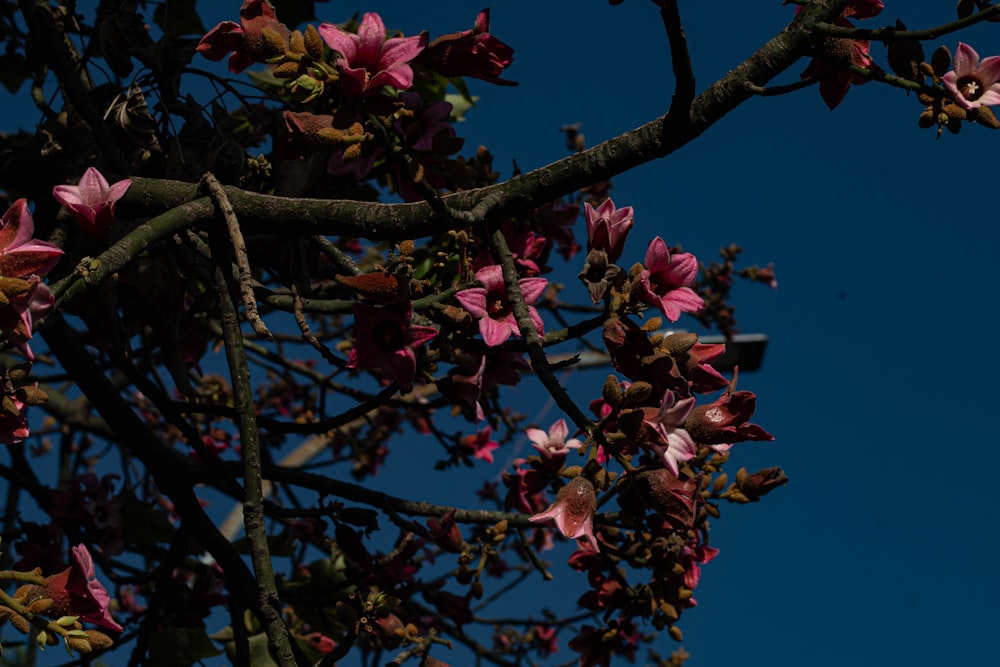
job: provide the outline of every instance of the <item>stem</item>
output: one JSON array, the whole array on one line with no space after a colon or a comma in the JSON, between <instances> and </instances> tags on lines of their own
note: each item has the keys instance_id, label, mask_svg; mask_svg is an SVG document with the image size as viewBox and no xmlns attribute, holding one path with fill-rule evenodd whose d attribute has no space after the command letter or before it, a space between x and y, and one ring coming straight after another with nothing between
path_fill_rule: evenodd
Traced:
<instances>
[{"instance_id":1,"label":"stem","mask_svg":"<svg viewBox=\"0 0 1000 667\"><path fill-rule=\"evenodd\" d=\"M279 664L285 667L294 667L296 663L287 630L279 612L280 606L265 530L259 435L248 363L235 307L230 296L228 280L229 272L222 270L221 265L229 265L219 233L211 236L213 255L216 259L215 279L218 305L236 408L240 416L239 422L244 484L244 523L250 547L250 553L256 580L258 606L263 617L265 631Z\"/></svg>"}]
</instances>

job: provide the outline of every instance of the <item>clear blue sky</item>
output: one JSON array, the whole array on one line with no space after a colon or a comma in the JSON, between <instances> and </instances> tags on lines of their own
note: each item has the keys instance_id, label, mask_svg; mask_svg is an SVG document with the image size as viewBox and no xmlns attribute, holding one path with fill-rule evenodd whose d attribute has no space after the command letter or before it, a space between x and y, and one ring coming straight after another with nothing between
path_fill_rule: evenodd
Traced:
<instances>
[{"instance_id":1,"label":"clear blue sky","mask_svg":"<svg viewBox=\"0 0 1000 667\"><path fill-rule=\"evenodd\" d=\"M1000 134L972 125L938 139L915 123L921 108L912 95L870 84L854 89L832 114L814 89L747 103L679 153L614 179L614 202L635 207L636 221L622 264L641 259L646 240L657 234L708 261L723 244L739 242L749 263L776 262L779 289L751 286L736 291L737 317L744 332L766 332L771 339L762 371L742 376L740 387L758 393L756 421L777 436L775 443L742 443L734 447L730 470L781 465L792 482L755 505L726 507L711 536L721 555L704 569L695 608L680 623L694 666L990 665L996 654L991 639L1000 608L993 483L1000 457L992 421L993 378L1000 372L994 267L1000 262L1000 236L992 207L996 191L988 157L1000 144ZM521 86L503 89L473 81L473 92L483 99L458 129L469 152L481 143L492 149L503 177L509 176L513 159L526 171L566 155L559 126L580 121L589 146L642 124L667 109L672 87L667 45L656 9L648 0L630 0L615 8L605 2L549 3L495 2L492 32L515 48L515 62L506 75ZM736 65L788 21L794 10L777 2L681 3L699 90ZM469 28L479 7L467 2L318 4L319 17L339 23L355 9L379 12L389 28L435 35ZM882 26L901 18L913 29L953 19L954 3L897 2L865 25ZM531 587L540 597L519 600L525 608L578 597L586 585L583 576L565 572L557 582ZM413 456L393 457L376 482L389 487L414 486ZM984 56L1000 53L1000 25L987 24L961 36ZM574 379L581 401L599 394L602 372ZM211 20L237 19L239 2L233 1ZM928 45L946 44L953 52L960 37L953 35ZM525 412L539 394L522 390ZM665 656L675 645L665 636L657 649ZM784 82L795 81L804 64L786 72ZM883 46L872 46L877 61L885 64ZM425 499L448 500L436 488ZM558 659L573 656L563 644ZM510 452L499 451L498 467Z\"/></svg>"}]
</instances>

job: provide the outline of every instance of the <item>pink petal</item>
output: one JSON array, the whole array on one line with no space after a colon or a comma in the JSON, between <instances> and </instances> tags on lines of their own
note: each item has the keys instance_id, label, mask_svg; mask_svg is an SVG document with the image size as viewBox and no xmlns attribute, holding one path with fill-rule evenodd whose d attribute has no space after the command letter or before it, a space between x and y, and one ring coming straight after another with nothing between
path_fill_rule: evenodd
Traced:
<instances>
[{"instance_id":1,"label":"pink petal","mask_svg":"<svg viewBox=\"0 0 1000 667\"><path fill-rule=\"evenodd\" d=\"M77 186L63 185L58 185L53 188L53 197L62 205L68 208L78 207L85 205L82 200L79 188Z\"/></svg>"},{"instance_id":2,"label":"pink petal","mask_svg":"<svg viewBox=\"0 0 1000 667\"><path fill-rule=\"evenodd\" d=\"M323 39L329 47L340 54L349 61L353 60L357 52L357 36L341 31L336 25L325 23L319 26L317 30Z\"/></svg>"},{"instance_id":3,"label":"pink petal","mask_svg":"<svg viewBox=\"0 0 1000 667\"><path fill-rule=\"evenodd\" d=\"M486 317L482 317L479 321L479 329L485 343L490 347L498 346L508 340L512 334L511 328L508 324Z\"/></svg>"},{"instance_id":4,"label":"pink petal","mask_svg":"<svg viewBox=\"0 0 1000 667\"><path fill-rule=\"evenodd\" d=\"M547 286L547 279L539 277L534 278L526 278L519 280L519 286L523 297L526 303L533 304L539 299L544 292Z\"/></svg>"},{"instance_id":5,"label":"pink petal","mask_svg":"<svg viewBox=\"0 0 1000 667\"><path fill-rule=\"evenodd\" d=\"M487 291L493 292L503 290L505 293L505 288L502 275L502 268L498 265L490 265L478 270L475 274L476 279L483 284Z\"/></svg>"},{"instance_id":6,"label":"pink petal","mask_svg":"<svg viewBox=\"0 0 1000 667\"><path fill-rule=\"evenodd\" d=\"M960 42L953 58L953 69L959 77L972 74L976 69L979 64L979 55L972 47L964 43Z\"/></svg>"},{"instance_id":7,"label":"pink petal","mask_svg":"<svg viewBox=\"0 0 1000 667\"><path fill-rule=\"evenodd\" d=\"M475 317L480 318L487 318L486 305L487 288L476 287L463 290L455 294L455 297L463 307L467 311Z\"/></svg>"},{"instance_id":8,"label":"pink petal","mask_svg":"<svg viewBox=\"0 0 1000 667\"><path fill-rule=\"evenodd\" d=\"M89 167L82 176L78 185L80 199L85 203L91 205L108 200L109 188L109 184L103 175L95 167Z\"/></svg>"}]
</instances>

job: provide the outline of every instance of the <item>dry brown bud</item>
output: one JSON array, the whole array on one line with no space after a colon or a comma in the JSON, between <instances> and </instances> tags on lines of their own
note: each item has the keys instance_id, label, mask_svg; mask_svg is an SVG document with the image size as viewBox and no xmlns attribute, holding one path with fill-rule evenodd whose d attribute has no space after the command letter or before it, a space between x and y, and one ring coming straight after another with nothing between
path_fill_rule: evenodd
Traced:
<instances>
[{"instance_id":1,"label":"dry brown bud","mask_svg":"<svg viewBox=\"0 0 1000 667\"><path fill-rule=\"evenodd\" d=\"M992 110L988 106L982 105L970 112L970 119L992 129L1000 129L1000 122Z\"/></svg>"},{"instance_id":2,"label":"dry brown bud","mask_svg":"<svg viewBox=\"0 0 1000 667\"><path fill-rule=\"evenodd\" d=\"M299 55L306 55L306 48L303 34L298 30L294 30L291 35L289 42L289 52Z\"/></svg>"},{"instance_id":3,"label":"dry brown bud","mask_svg":"<svg viewBox=\"0 0 1000 667\"><path fill-rule=\"evenodd\" d=\"M304 43L306 51L310 57L317 61L321 59L323 51L323 41L315 27L311 24L307 25L304 37Z\"/></svg>"},{"instance_id":4,"label":"dry brown bud","mask_svg":"<svg viewBox=\"0 0 1000 667\"><path fill-rule=\"evenodd\" d=\"M91 646L96 650L104 650L112 647L113 641L109 636L99 631L93 630L86 630Z\"/></svg>"},{"instance_id":5,"label":"dry brown bud","mask_svg":"<svg viewBox=\"0 0 1000 667\"><path fill-rule=\"evenodd\" d=\"M9 620L12 626L22 633L28 633L30 629L30 622L25 618L12 610L9 617Z\"/></svg>"},{"instance_id":6,"label":"dry brown bud","mask_svg":"<svg viewBox=\"0 0 1000 667\"><path fill-rule=\"evenodd\" d=\"M300 68L298 63L289 61L278 64L274 67L272 71L275 77L280 78L290 78L295 77L298 73Z\"/></svg>"},{"instance_id":7,"label":"dry brown bud","mask_svg":"<svg viewBox=\"0 0 1000 667\"><path fill-rule=\"evenodd\" d=\"M66 642L68 647L81 653L90 653L93 649L89 639L82 637L71 636L66 638Z\"/></svg>"},{"instance_id":8,"label":"dry brown bud","mask_svg":"<svg viewBox=\"0 0 1000 667\"><path fill-rule=\"evenodd\" d=\"M270 58L285 55L287 43L284 37L276 31L270 28L264 28L259 32L262 39L262 54L265 60Z\"/></svg>"},{"instance_id":9,"label":"dry brown bud","mask_svg":"<svg viewBox=\"0 0 1000 667\"><path fill-rule=\"evenodd\" d=\"M34 601L28 605L28 611L34 614L43 614L54 604L54 600L47 598L41 598Z\"/></svg>"},{"instance_id":10,"label":"dry brown bud","mask_svg":"<svg viewBox=\"0 0 1000 667\"><path fill-rule=\"evenodd\" d=\"M621 386L616 376L609 374L602 388L602 398L613 408L620 407L623 396Z\"/></svg>"}]
</instances>

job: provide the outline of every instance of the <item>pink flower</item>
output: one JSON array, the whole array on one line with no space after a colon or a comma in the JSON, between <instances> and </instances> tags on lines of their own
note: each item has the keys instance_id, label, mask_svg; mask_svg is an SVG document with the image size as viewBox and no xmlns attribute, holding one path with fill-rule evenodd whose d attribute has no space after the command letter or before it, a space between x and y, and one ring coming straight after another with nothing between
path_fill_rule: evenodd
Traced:
<instances>
[{"instance_id":1,"label":"pink flower","mask_svg":"<svg viewBox=\"0 0 1000 667\"><path fill-rule=\"evenodd\" d=\"M627 234L634 224L633 208L629 206L617 210L610 197L595 209L588 203L584 204L584 209L588 239L588 251L598 248L603 249L607 252L608 262L616 262L621 256Z\"/></svg>"},{"instance_id":2,"label":"pink flower","mask_svg":"<svg viewBox=\"0 0 1000 667\"><path fill-rule=\"evenodd\" d=\"M74 560L69 568L62 572L48 577L47 593L55 602L48 614L55 616L63 616L72 615L79 616L81 621L92 623L115 632L122 632L123 628L112 617L109 610L111 598L104 586L97 580L93 561L85 545L81 544L72 548Z\"/></svg>"},{"instance_id":3,"label":"pink flower","mask_svg":"<svg viewBox=\"0 0 1000 667\"><path fill-rule=\"evenodd\" d=\"M831 110L840 104L845 97L851 85L867 83L868 79L855 74L836 63L836 59L864 68L872 68L873 62L870 56L868 40L858 40L830 38L823 42L821 48L823 55L812 60L807 68L800 76L804 79L817 76L821 77L819 85L821 97ZM871 18L880 13L883 8L882 0L856 0L848 5L834 22L834 25L851 28L855 26L846 18L853 17L862 19ZM796 11L797 15L801 10L800 6Z\"/></svg>"},{"instance_id":4,"label":"pink flower","mask_svg":"<svg viewBox=\"0 0 1000 667\"><path fill-rule=\"evenodd\" d=\"M469 76L502 85L515 85L517 83L498 78L502 71L512 63L513 49L489 33L489 9L484 9L476 18L473 29L441 36L435 39L418 59L421 64L446 77Z\"/></svg>"},{"instance_id":5,"label":"pink flower","mask_svg":"<svg viewBox=\"0 0 1000 667\"><path fill-rule=\"evenodd\" d=\"M478 422L485 418L485 413L479 400L483 390L484 372L486 365L486 357L483 355L474 371L467 368L458 367L443 378L437 380L437 386L439 391L461 409L463 413L468 419Z\"/></svg>"},{"instance_id":6,"label":"pink flower","mask_svg":"<svg viewBox=\"0 0 1000 667\"><path fill-rule=\"evenodd\" d=\"M488 346L493 347L501 344L513 335L520 335L517 323L507 298L507 291L502 275L502 268L498 265L492 265L483 268L476 272L475 277L484 287L468 288L457 293L455 297L470 314L479 319L479 328L484 340ZM547 284L546 278L521 278L518 283L524 300L529 306L530 317L539 335L544 331L544 325L536 309L532 306L541 296Z\"/></svg>"},{"instance_id":7,"label":"pink flower","mask_svg":"<svg viewBox=\"0 0 1000 667\"><path fill-rule=\"evenodd\" d=\"M33 239L34 227L33 220L26 200L22 198L14 202L10 209L4 214L0 223L0 276L6 277L23 278L33 274L43 276L55 266L63 254L62 250L51 244Z\"/></svg>"},{"instance_id":8,"label":"pink flower","mask_svg":"<svg viewBox=\"0 0 1000 667\"><path fill-rule=\"evenodd\" d=\"M437 330L432 327L411 324L412 310L409 302L401 307L388 306L380 308L358 301L354 306L356 334L355 344L350 353L347 368L379 369L402 388L408 388L412 385L416 369L414 348L437 336Z\"/></svg>"},{"instance_id":9,"label":"pink flower","mask_svg":"<svg viewBox=\"0 0 1000 667\"><path fill-rule=\"evenodd\" d=\"M1000 56L991 56L980 60L978 53L967 44L960 42L954 56L953 65L954 69L943 76L942 81L947 89L951 92L956 102L966 109L973 109L984 105L991 106L1000 104Z\"/></svg>"},{"instance_id":10,"label":"pink flower","mask_svg":"<svg viewBox=\"0 0 1000 667\"><path fill-rule=\"evenodd\" d=\"M571 450L582 448L582 443L577 439L566 439L568 435L568 427L564 419L558 419L550 428L548 433L536 428L527 428L526 433L534 448L541 452L544 458L556 455L565 455Z\"/></svg>"},{"instance_id":11,"label":"pink flower","mask_svg":"<svg viewBox=\"0 0 1000 667\"><path fill-rule=\"evenodd\" d=\"M385 85L405 90L411 87L413 82L413 71L408 63L427 47L427 35L386 39L386 30L381 18L377 13L365 13L356 34L348 33L329 23L321 24L317 30L329 47L341 54L337 61L342 74L341 80L348 95L356 97L366 97L376 94Z\"/></svg>"},{"instance_id":12,"label":"pink flower","mask_svg":"<svg viewBox=\"0 0 1000 667\"><path fill-rule=\"evenodd\" d=\"M688 253L678 253L671 255L662 239L657 235L649 245L645 257L645 269L642 271L640 297L643 301L660 309L669 321L673 322L677 320L682 312L695 312L704 308L704 301L689 286L695 282L698 269L696 257Z\"/></svg>"},{"instance_id":13,"label":"pink flower","mask_svg":"<svg viewBox=\"0 0 1000 667\"><path fill-rule=\"evenodd\" d=\"M491 439L492 427L488 426L480 430L474 435L466 436L462 441L464 445L472 449L474 458L483 460L490 464L494 463L493 451L499 447L499 443Z\"/></svg>"},{"instance_id":14,"label":"pink flower","mask_svg":"<svg viewBox=\"0 0 1000 667\"><path fill-rule=\"evenodd\" d=\"M644 424L654 431L656 441L650 446L663 461L667 469L677 476L679 472L679 463L691 460L697 454L697 448L691 436L684 428L685 422L695 405L695 398L691 397L679 400L674 392L666 391L660 409L655 414L651 408L645 408Z\"/></svg>"},{"instance_id":15,"label":"pink flower","mask_svg":"<svg viewBox=\"0 0 1000 667\"><path fill-rule=\"evenodd\" d=\"M712 449L718 452L728 451L734 442L747 441L771 441L775 438L759 425L747 423L755 410L756 396L750 391L727 391L722 397L710 404L696 407L690 414L685 422L685 428L697 442L708 445Z\"/></svg>"},{"instance_id":16,"label":"pink flower","mask_svg":"<svg viewBox=\"0 0 1000 667\"><path fill-rule=\"evenodd\" d=\"M129 179L121 180L110 186L104 176L95 167L90 167L85 171L77 186L60 185L53 187L53 196L59 203L68 208L84 232L91 236L102 238L108 234L114 220L114 212L117 201L122 198L133 182Z\"/></svg>"},{"instance_id":17,"label":"pink flower","mask_svg":"<svg viewBox=\"0 0 1000 667\"><path fill-rule=\"evenodd\" d=\"M591 482L582 476L574 478L560 490L554 503L546 511L530 516L529 521L536 522L552 520L564 536L571 539L585 539L596 552L600 550L593 532L593 514L597 505L595 491Z\"/></svg>"},{"instance_id":18,"label":"pink flower","mask_svg":"<svg viewBox=\"0 0 1000 667\"><path fill-rule=\"evenodd\" d=\"M50 289L38 279L53 268L63 254L62 250L46 242L33 239L34 227L32 218L25 199L18 199L3 216L0 225L0 287L7 301L0 309L0 328L11 342L19 347L29 360L34 358L27 341L32 337L33 321L47 311L55 301Z\"/></svg>"},{"instance_id":19,"label":"pink flower","mask_svg":"<svg viewBox=\"0 0 1000 667\"><path fill-rule=\"evenodd\" d=\"M196 50L209 60L219 61L232 51L228 65L230 71L236 75L255 62L264 61L273 54L268 52L268 45L261 32L266 29L275 33L281 38L287 40L291 32L278 21L273 6L266 0L244 0L240 10L240 25L230 21L221 22L201 39Z\"/></svg>"}]
</instances>

